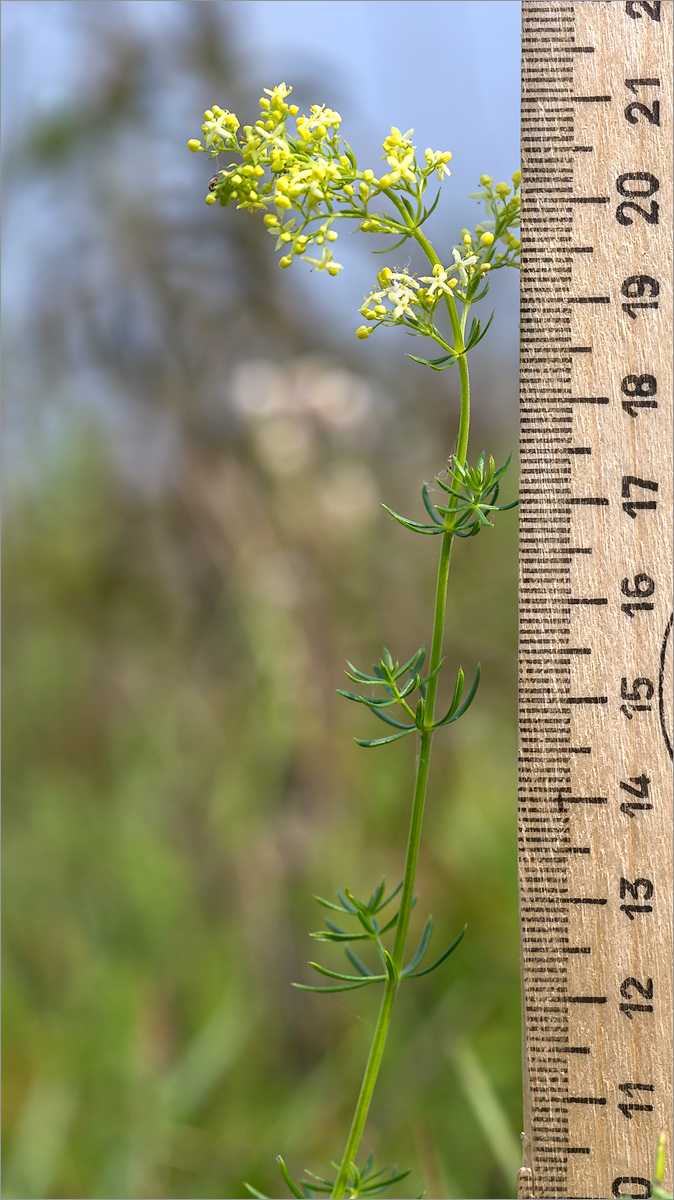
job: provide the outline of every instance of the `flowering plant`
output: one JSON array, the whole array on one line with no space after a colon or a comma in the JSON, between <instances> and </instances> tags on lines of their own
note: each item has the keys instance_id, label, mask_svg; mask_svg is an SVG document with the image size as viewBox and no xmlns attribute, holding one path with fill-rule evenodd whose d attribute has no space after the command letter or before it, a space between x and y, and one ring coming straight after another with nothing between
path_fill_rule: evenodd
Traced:
<instances>
[{"instance_id":1,"label":"flowering plant","mask_svg":"<svg viewBox=\"0 0 674 1200\"><path fill-rule=\"evenodd\" d=\"M433 176L440 186L450 174L451 153L427 148L419 162L410 129L404 133L393 127L383 143L384 173L359 168L353 149L340 135L341 116L324 105L314 105L308 117L287 101L292 90L283 83L265 91L256 123L242 127L234 114L215 105L204 113L203 139L190 139L189 148L218 160L221 153L236 156L212 177L205 201L260 214L281 255L278 265L287 270L297 258L334 277L343 268L333 257L339 219L351 220L364 232L394 239L377 253L391 254L406 242L415 241L427 257L431 273L418 277L406 270L384 265L360 310L365 323L356 328L356 336L365 341L381 326L399 326L411 336L430 339L442 352L434 357L408 356L435 371L458 365L461 394L456 450L435 479L443 498L434 499L426 482L422 487L425 520L409 519L386 508L397 521L415 533L441 537L430 654L422 646L401 665L386 648L369 674L348 663L347 675L360 691L341 691L346 698L365 707L389 728L385 736L355 740L370 749L413 735L417 742L416 772L403 879L387 897L382 881L366 902L347 889L337 894L338 902L318 898L331 917L313 939L341 944L352 970L338 973L312 961L311 965L329 984L296 986L315 992L338 992L378 986L383 990L381 1006L348 1138L334 1180L312 1175L296 1184L279 1157L281 1172L292 1194L300 1198L322 1193L335 1197L375 1196L406 1175L393 1166L375 1172L372 1157L359 1169L357 1155L385 1047L394 1002L401 983L436 970L460 944L465 927L432 964L424 965L434 923L429 916L414 954L405 961L433 738L437 730L460 720L472 703L480 681L480 666L465 697L463 670L459 667L451 703L443 717L435 709L442 654L450 558L454 539L472 537L493 524L492 515L517 504L498 505L499 488L510 460L499 468L482 453L471 467L467 460L470 414L468 355L484 337L491 322L467 321L471 305L486 297L491 270L519 265L520 171L514 172L511 185L484 174L473 198L484 204L486 218L471 231L463 228L459 241L440 258L422 228L439 203L441 187L429 207L424 200ZM352 949L355 941L372 948L370 964ZM398 907L390 917L380 915L399 896ZM253 1197L263 1194L246 1184Z\"/></svg>"}]
</instances>

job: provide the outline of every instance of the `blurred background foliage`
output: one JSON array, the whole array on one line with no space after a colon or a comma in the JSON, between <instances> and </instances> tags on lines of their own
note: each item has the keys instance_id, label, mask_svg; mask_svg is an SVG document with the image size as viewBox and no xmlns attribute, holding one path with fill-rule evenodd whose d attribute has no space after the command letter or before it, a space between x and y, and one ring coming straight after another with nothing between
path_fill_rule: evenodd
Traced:
<instances>
[{"instance_id":1,"label":"blurred background foliage","mask_svg":"<svg viewBox=\"0 0 674 1200\"><path fill-rule=\"evenodd\" d=\"M236 26L255 3L5 3L5 143L5 708L4 1197L238 1197L245 1179L279 1196L274 1155L321 1172L340 1153L366 1054L376 996L311 996L291 989L291 980L309 981L307 931L322 923L311 894L346 886L367 894L383 875L393 885L401 873L413 767L408 742L367 753L351 738L370 735L369 715L337 697L346 657L365 668L387 644L401 661L428 637L437 545L399 528L380 507L420 513L419 485L443 467L456 433L457 393L452 374L425 374L403 357L410 344L392 337L364 347L353 338L359 300L382 261L347 247L358 283L279 272L261 221L203 205L207 167L185 150L208 103L249 113L271 79L237 50ZM484 665L482 692L468 717L436 740L415 923L434 912L439 950L468 921L468 937L444 969L403 990L364 1147L416 1169L397 1195L512 1197L519 1163L520 1091L515 809L516 518L510 513L495 530L456 548L447 650L449 667ZM502 283L498 324L475 358L474 452L486 447L501 462L516 441L516 292ZM361 136L382 139L344 83L307 63L294 78L298 103L333 103ZM51 92L25 64L42 20L63 69ZM464 193L451 196L449 239L479 215ZM381 5L344 3L342 19L357 26L358 12ZM494 7L456 3L443 10Z\"/></svg>"}]
</instances>

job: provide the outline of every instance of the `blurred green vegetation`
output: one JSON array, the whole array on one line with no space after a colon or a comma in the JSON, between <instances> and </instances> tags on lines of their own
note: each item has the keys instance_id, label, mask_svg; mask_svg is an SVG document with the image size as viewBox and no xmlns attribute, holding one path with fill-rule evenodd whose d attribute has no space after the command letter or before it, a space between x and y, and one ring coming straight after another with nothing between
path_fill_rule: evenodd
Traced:
<instances>
[{"instance_id":1,"label":"blurred green vegetation","mask_svg":"<svg viewBox=\"0 0 674 1200\"><path fill-rule=\"evenodd\" d=\"M309 981L307 931L322 924L311 894L397 882L402 866L414 762L408 743L364 752L351 739L373 729L369 715L337 697L346 658L367 667L385 643L401 660L429 637L436 546L386 518L381 501L404 513L421 512L420 483L442 468L456 435L457 397L450 374L429 379L393 344L379 362L340 331L279 271L260 226L202 210L203 181L183 146L181 119L159 128L151 98L172 88L181 114L203 109L202 95L241 109L256 92L239 73L218 5L172 5L180 16L150 35L129 23L119 5L63 6L82 41L78 100L8 146L8 183L20 203L39 183L60 232L35 261L23 313L8 318L6 376L11 396L5 515L5 748L4 1197L231 1197L244 1195L242 1180L279 1196L275 1155L322 1173L342 1148L368 1045L377 996L310 996L290 988L293 980ZM444 969L402 990L364 1148L415 1170L398 1195L502 1197L515 1195L521 1100L516 868L516 516L506 513L496 529L456 548L446 655L451 669L483 662L483 686L468 717L436 740L415 923L434 913L439 948L468 921L468 937ZM515 441L515 367L485 351L476 373L474 447L504 458ZM96 73L85 53L95 44Z\"/></svg>"}]
</instances>

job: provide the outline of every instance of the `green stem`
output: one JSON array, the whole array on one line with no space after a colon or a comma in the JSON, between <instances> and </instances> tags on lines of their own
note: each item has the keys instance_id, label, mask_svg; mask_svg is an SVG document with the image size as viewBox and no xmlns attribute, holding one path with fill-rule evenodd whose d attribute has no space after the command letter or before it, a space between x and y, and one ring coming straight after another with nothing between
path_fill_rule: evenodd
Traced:
<instances>
[{"instance_id":1,"label":"green stem","mask_svg":"<svg viewBox=\"0 0 674 1200\"><path fill-rule=\"evenodd\" d=\"M397 979L387 981L371 1047L345 1150L332 1194L333 1200L345 1197L352 1165L355 1161L377 1079L386 1042L395 998L399 984L414 897L414 890L432 748L436 697L446 615L448 580L453 534L447 530L443 535L437 576L432 641L428 667L430 677L427 689L424 726L420 734L415 781L400 905L392 956ZM461 465L465 464L468 444L470 413L469 375L465 354L464 332L465 320L460 320L453 295L445 297L456 348L459 352L458 362L461 386L461 404L456 459ZM432 264L439 264L440 260L422 230L412 224L406 211L392 191L384 189L403 217L404 221ZM455 476L454 487L458 490L459 479Z\"/></svg>"}]
</instances>

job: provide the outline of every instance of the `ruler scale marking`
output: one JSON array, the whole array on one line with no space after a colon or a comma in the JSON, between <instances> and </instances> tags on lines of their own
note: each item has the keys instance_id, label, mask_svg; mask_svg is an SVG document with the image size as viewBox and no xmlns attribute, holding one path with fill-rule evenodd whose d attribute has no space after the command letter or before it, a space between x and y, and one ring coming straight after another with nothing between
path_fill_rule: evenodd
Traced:
<instances>
[{"instance_id":1,"label":"ruler scale marking","mask_svg":"<svg viewBox=\"0 0 674 1200\"><path fill-rule=\"evenodd\" d=\"M671 575L671 73L672 0L657 5L601 0L555 3L523 0L521 386L520 855L525 1101L525 1165L518 1184L521 1197L648 1196L659 1128L671 1122L671 958Z\"/></svg>"}]
</instances>

